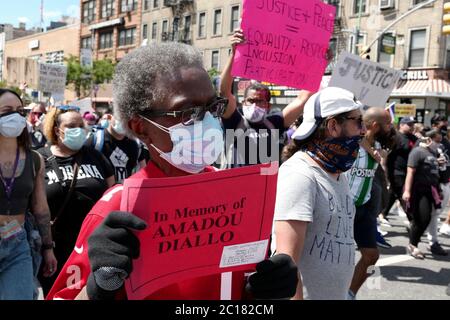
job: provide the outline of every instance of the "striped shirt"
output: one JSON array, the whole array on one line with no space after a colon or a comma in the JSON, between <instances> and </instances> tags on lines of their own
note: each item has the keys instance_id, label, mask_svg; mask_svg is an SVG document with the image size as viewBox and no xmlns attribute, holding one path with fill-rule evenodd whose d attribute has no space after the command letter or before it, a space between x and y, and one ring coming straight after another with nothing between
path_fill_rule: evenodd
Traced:
<instances>
[{"instance_id":1,"label":"striped shirt","mask_svg":"<svg viewBox=\"0 0 450 320\"><path fill-rule=\"evenodd\" d=\"M349 182L350 190L352 196L354 201L355 206L361 206L367 202L370 198L371 194L372 185L376 170L378 166L378 162L362 147L360 147L357 157L351 169L346 172L347 178Z\"/></svg>"}]
</instances>

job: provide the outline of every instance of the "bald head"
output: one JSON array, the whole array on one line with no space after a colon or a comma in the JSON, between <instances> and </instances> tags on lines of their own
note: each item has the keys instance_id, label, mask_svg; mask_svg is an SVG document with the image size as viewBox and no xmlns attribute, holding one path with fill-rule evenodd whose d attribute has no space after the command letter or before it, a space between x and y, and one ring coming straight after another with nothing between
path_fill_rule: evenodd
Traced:
<instances>
[{"instance_id":1,"label":"bald head","mask_svg":"<svg viewBox=\"0 0 450 320\"><path fill-rule=\"evenodd\" d=\"M376 107L372 107L367 110L363 116L363 120L365 125L368 130L372 128L375 122L376 123L380 125L383 125L391 123L391 117L389 113L385 110L382 108Z\"/></svg>"}]
</instances>

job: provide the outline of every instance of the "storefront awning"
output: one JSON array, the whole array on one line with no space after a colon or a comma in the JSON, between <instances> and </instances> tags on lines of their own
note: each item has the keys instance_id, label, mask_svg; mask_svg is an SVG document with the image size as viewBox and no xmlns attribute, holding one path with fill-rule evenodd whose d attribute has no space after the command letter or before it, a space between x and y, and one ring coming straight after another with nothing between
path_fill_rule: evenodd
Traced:
<instances>
[{"instance_id":1,"label":"storefront awning","mask_svg":"<svg viewBox=\"0 0 450 320\"><path fill-rule=\"evenodd\" d=\"M446 98L450 99L450 83L448 80L436 79L430 79L428 80L400 80L395 89L391 92L391 97L437 97Z\"/></svg>"}]
</instances>

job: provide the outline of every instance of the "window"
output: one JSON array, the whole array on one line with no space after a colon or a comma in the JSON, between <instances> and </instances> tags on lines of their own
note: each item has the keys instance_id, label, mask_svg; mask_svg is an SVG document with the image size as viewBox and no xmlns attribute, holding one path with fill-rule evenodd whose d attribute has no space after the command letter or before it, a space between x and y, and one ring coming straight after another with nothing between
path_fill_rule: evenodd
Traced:
<instances>
[{"instance_id":1,"label":"window","mask_svg":"<svg viewBox=\"0 0 450 320\"><path fill-rule=\"evenodd\" d=\"M96 5L95 0L93 0L83 3L83 13L82 22L85 23L89 23L95 20L96 10Z\"/></svg>"},{"instance_id":2,"label":"window","mask_svg":"<svg viewBox=\"0 0 450 320\"><path fill-rule=\"evenodd\" d=\"M109 32L107 33L101 33L99 36L99 49L108 49L113 47L113 32Z\"/></svg>"},{"instance_id":3,"label":"window","mask_svg":"<svg viewBox=\"0 0 450 320\"><path fill-rule=\"evenodd\" d=\"M366 12L367 4L367 0L359 0L354 0L353 13L353 14L358 15L360 11L360 6L359 8L360 1L361 1L361 13L365 13Z\"/></svg>"},{"instance_id":4,"label":"window","mask_svg":"<svg viewBox=\"0 0 450 320\"><path fill-rule=\"evenodd\" d=\"M155 40L157 37L157 22L153 22L155 23L152 23L152 33L151 38Z\"/></svg>"},{"instance_id":5,"label":"window","mask_svg":"<svg viewBox=\"0 0 450 320\"><path fill-rule=\"evenodd\" d=\"M144 9L142 10L148 10L149 8L149 4L150 0L144 0L143 3L143 7Z\"/></svg>"},{"instance_id":6,"label":"window","mask_svg":"<svg viewBox=\"0 0 450 320\"><path fill-rule=\"evenodd\" d=\"M159 0L153 0L153 8L159 8L160 7Z\"/></svg>"},{"instance_id":7,"label":"window","mask_svg":"<svg viewBox=\"0 0 450 320\"><path fill-rule=\"evenodd\" d=\"M53 51L55 52L50 52L46 53L46 62L44 63L50 64L54 64L63 65L64 63L64 51Z\"/></svg>"},{"instance_id":8,"label":"window","mask_svg":"<svg viewBox=\"0 0 450 320\"><path fill-rule=\"evenodd\" d=\"M169 29L168 20L163 20L162 23L162 29L161 40L163 41L167 41L169 38Z\"/></svg>"},{"instance_id":9,"label":"window","mask_svg":"<svg viewBox=\"0 0 450 320\"><path fill-rule=\"evenodd\" d=\"M92 38L90 37L86 37L81 39L81 48L84 49L91 49L92 47Z\"/></svg>"},{"instance_id":10,"label":"window","mask_svg":"<svg viewBox=\"0 0 450 320\"><path fill-rule=\"evenodd\" d=\"M145 24L143 26L143 36L142 34L143 39L147 39L148 37L148 26L149 25Z\"/></svg>"},{"instance_id":11,"label":"window","mask_svg":"<svg viewBox=\"0 0 450 320\"><path fill-rule=\"evenodd\" d=\"M233 6L231 9L231 15L230 28L230 32L232 32L237 29L239 28L239 6Z\"/></svg>"},{"instance_id":12,"label":"window","mask_svg":"<svg viewBox=\"0 0 450 320\"><path fill-rule=\"evenodd\" d=\"M203 38L206 37L206 12L201 12L203 13L199 13L198 24L198 36L199 38Z\"/></svg>"},{"instance_id":13,"label":"window","mask_svg":"<svg viewBox=\"0 0 450 320\"><path fill-rule=\"evenodd\" d=\"M336 14L335 15L336 17L340 17L340 0L328 0L328 4L335 6L336 10Z\"/></svg>"},{"instance_id":14,"label":"window","mask_svg":"<svg viewBox=\"0 0 450 320\"><path fill-rule=\"evenodd\" d=\"M190 41L191 39L191 16L189 15L184 17L184 40L186 41Z\"/></svg>"},{"instance_id":15,"label":"window","mask_svg":"<svg viewBox=\"0 0 450 320\"><path fill-rule=\"evenodd\" d=\"M115 0L103 0L102 3L102 18L106 18L110 17L114 15L114 12Z\"/></svg>"},{"instance_id":16,"label":"window","mask_svg":"<svg viewBox=\"0 0 450 320\"><path fill-rule=\"evenodd\" d=\"M424 29L422 30L415 30L410 33L411 37L410 42L409 63L409 67L424 67L425 57L426 30Z\"/></svg>"},{"instance_id":17,"label":"window","mask_svg":"<svg viewBox=\"0 0 450 320\"><path fill-rule=\"evenodd\" d=\"M450 68L450 37L448 36L446 36L446 61L445 68Z\"/></svg>"},{"instance_id":18,"label":"window","mask_svg":"<svg viewBox=\"0 0 450 320\"><path fill-rule=\"evenodd\" d=\"M139 0L121 0L121 11L122 13L136 10L137 9L138 1Z\"/></svg>"},{"instance_id":19,"label":"window","mask_svg":"<svg viewBox=\"0 0 450 320\"><path fill-rule=\"evenodd\" d=\"M331 38L329 44L329 49L331 50L333 57L329 64L327 66L325 72L325 74L331 74L336 63L337 57L337 39L335 38Z\"/></svg>"},{"instance_id":20,"label":"window","mask_svg":"<svg viewBox=\"0 0 450 320\"><path fill-rule=\"evenodd\" d=\"M219 35L221 34L222 22L222 10L220 9L218 9L214 11L213 31L213 35Z\"/></svg>"},{"instance_id":21,"label":"window","mask_svg":"<svg viewBox=\"0 0 450 320\"><path fill-rule=\"evenodd\" d=\"M426 1L428 0L413 0L413 5L416 5Z\"/></svg>"},{"instance_id":22,"label":"window","mask_svg":"<svg viewBox=\"0 0 450 320\"><path fill-rule=\"evenodd\" d=\"M129 29L119 30L119 46L131 45L135 43L135 38L136 28L133 28Z\"/></svg>"},{"instance_id":23,"label":"window","mask_svg":"<svg viewBox=\"0 0 450 320\"><path fill-rule=\"evenodd\" d=\"M177 17L176 16L173 20L172 30L172 34L171 39L173 41L178 41L179 37L179 18Z\"/></svg>"},{"instance_id":24,"label":"window","mask_svg":"<svg viewBox=\"0 0 450 320\"><path fill-rule=\"evenodd\" d=\"M211 68L213 68L217 70L219 69L219 51L217 50L213 50L211 56Z\"/></svg>"}]
</instances>

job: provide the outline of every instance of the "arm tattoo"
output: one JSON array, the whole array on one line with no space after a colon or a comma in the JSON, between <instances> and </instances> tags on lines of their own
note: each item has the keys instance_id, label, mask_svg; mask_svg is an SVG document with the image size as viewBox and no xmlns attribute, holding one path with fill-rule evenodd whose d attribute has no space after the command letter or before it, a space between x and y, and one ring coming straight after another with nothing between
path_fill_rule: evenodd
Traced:
<instances>
[{"instance_id":1,"label":"arm tattoo","mask_svg":"<svg viewBox=\"0 0 450 320\"><path fill-rule=\"evenodd\" d=\"M44 244L48 244L52 243L52 239L50 221L50 213L49 212L45 213L35 214L36 222L38 228L42 239L42 243Z\"/></svg>"}]
</instances>

